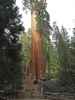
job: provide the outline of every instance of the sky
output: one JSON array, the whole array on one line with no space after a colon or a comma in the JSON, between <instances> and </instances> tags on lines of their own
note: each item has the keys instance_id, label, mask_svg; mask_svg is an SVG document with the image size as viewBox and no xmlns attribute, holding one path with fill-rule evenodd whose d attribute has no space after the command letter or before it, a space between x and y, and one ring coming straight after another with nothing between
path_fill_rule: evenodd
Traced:
<instances>
[{"instance_id":1,"label":"sky","mask_svg":"<svg viewBox=\"0 0 75 100\"><path fill-rule=\"evenodd\" d=\"M50 15L50 22L52 26L53 21L56 21L58 26L59 26L59 27L63 25L65 27L69 30L71 30L74 26L75 28L75 0L47 0L48 6L47 4L47 9ZM18 5L20 9L19 8L21 15L22 13L22 20L24 25L26 29L27 30L30 26L31 28L31 16L29 11L27 14L23 11L22 6L23 8L22 1L23 0L17 0L17 5Z\"/></svg>"}]
</instances>

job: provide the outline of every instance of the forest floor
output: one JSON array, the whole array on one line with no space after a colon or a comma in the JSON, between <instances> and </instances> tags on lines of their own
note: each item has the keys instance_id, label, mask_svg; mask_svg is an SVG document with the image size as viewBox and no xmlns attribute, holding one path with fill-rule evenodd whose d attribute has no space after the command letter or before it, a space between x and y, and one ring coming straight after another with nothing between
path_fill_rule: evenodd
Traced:
<instances>
[{"instance_id":1,"label":"forest floor","mask_svg":"<svg viewBox=\"0 0 75 100\"><path fill-rule=\"evenodd\" d=\"M17 99L20 100L50 100L48 99L41 99L37 98L33 99L28 98L30 99L26 98L28 99Z\"/></svg>"},{"instance_id":2,"label":"forest floor","mask_svg":"<svg viewBox=\"0 0 75 100\"><path fill-rule=\"evenodd\" d=\"M40 98L33 99L28 98L30 99L17 99L20 100L75 100L75 99L69 98L58 98L50 97L52 98L44 99L38 99Z\"/></svg>"},{"instance_id":3,"label":"forest floor","mask_svg":"<svg viewBox=\"0 0 75 100\"><path fill-rule=\"evenodd\" d=\"M15 99L18 100L75 100L75 97L71 96L50 96L46 98L31 98L19 99Z\"/></svg>"}]
</instances>

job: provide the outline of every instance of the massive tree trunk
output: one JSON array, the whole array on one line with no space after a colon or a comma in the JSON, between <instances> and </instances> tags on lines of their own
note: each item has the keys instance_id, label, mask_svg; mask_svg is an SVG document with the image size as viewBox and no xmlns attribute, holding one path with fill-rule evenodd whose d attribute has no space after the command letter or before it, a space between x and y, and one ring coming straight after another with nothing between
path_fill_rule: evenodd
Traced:
<instances>
[{"instance_id":1,"label":"massive tree trunk","mask_svg":"<svg viewBox=\"0 0 75 100\"><path fill-rule=\"evenodd\" d=\"M45 66L43 53L42 48L42 36L43 34L37 31L37 19L36 21L37 13L39 13L35 10L33 10L31 18L31 21L32 25L31 23L32 27L31 25L32 29L32 73L35 80L39 80L42 79L45 71L45 67L43 66Z\"/></svg>"}]
</instances>

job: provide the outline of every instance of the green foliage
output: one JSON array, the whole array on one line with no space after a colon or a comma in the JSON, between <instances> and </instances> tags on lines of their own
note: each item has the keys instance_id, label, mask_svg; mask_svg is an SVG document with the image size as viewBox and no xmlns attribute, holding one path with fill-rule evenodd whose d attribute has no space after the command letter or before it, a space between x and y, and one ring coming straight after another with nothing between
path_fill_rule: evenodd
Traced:
<instances>
[{"instance_id":1,"label":"green foliage","mask_svg":"<svg viewBox=\"0 0 75 100\"><path fill-rule=\"evenodd\" d=\"M27 9L31 10L31 11L35 9L35 10L39 10L43 8L44 8L45 4L45 0L23 0L24 9L26 10ZM39 7L38 8L38 6L39 6Z\"/></svg>"},{"instance_id":2,"label":"green foliage","mask_svg":"<svg viewBox=\"0 0 75 100\"><path fill-rule=\"evenodd\" d=\"M48 34L49 36L51 28L49 21L50 21L49 15L46 9L46 8L39 10L38 14L36 18L37 22L37 30L38 32L42 32L43 34ZM46 36L47 36L48 35L46 35Z\"/></svg>"},{"instance_id":3,"label":"green foliage","mask_svg":"<svg viewBox=\"0 0 75 100\"><path fill-rule=\"evenodd\" d=\"M12 90L18 89L20 88L22 80L21 81L22 77L21 68L21 64L20 60L21 62L20 55L21 46L18 42L19 36L24 29L21 22L20 17L21 19L21 15L17 14L19 13L18 10L17 6L15 5L16 1L14 0L0 0L0 89L5 89L3 90L8 89L6 90L10 89L14 89Z\"/></svg>"},{"instance_id":4,"label":"green foliage","mask_svg":"<svg viewBox=\"0 0 75 100\"><path fill-rule=\"evenodd\" d=\"M52 39L54 40L54 44L56 48L58 47L58 43L60 34L59 27L58 27L56 22L53 22L53 30Z\"/></svg>"},{"instance_id":5,"label":"green foliage","mask_svg":"<svg viewBox=\"0 0 75 100\"><path fill-rule=\"evenodd\" d=\"M30 29L27 33L23 33L21 36L20 41L22 45L21 55L22 57L22 64L25 65L29 64L31 60L31 31Z\"/></svg>"},{"instance_id":6,"label":"green foliage","mask_svg":"<svg viewBox=\"0 0 75 100\"><path fill-rule=\"evenodd\" d=\"M70 67L71 71L70 69L71 75L71 81L72 85L74 85L75 87L75 27L73 30L73 35L71 39L70 52L70 62L71 60L70 65L71 69Z\"/></svg>"},{"instance_id":7,"label":"green foliage","mask_svg":"<svg viewBox=\"0 0 75 100\"><path fill-rule=\"evenodd\" d=\"M15 89L15 90L21 87L22 82L21 78L22 79L21 63L20 54L20 47L18 46L16 46L16 48L13 46L11 46L7 49L0 49L0 74L1 72L0 77L0 89L6 90L7 87L10 91L11 90Z\"/></svg>"},{"instance_id":8,"label":"green foliage","mask_svg":"<svg viewBox=\"0 0 75 100\"><path fill-rule=\"evenodd\" d=\"M69 41L68 34L65 28L63 27L62 27L59 39L58 46L59 62L60 62L60 80L63 82L61 83L66 85L67 83L67 85L71 82L69 81L70 73L70 54L69 45Z\"/></svg>"},{"instance_id":9,"label":"green foliage","mask_svg":"<svg viewBox=\"0 0 75 100\"><path fill-rule=\"evenodd\" d=\"M50 60L51 58L50 63L51 71L50 69L51 73L52 79L59 79L59 69L60 69L58 56L57 49L52 46L50 50Z\"/></svg>"},{"instance_id":10,"label":"green foliage","mask_svg":"<svg viewBox=\"0 0 75 100\"><path fill-rule=\"evenodd\" d=\"M18 36L21 32L21 30L22 32L24 28L22 26L21 19L20 21L21 15L18 14L18 9L15 4L15 0L8 0L10 1L4 0L0 0L0 47L6 46L11 43L16 43L17 39L18 41Z\"/></svg>"},{"instance_id":11,"label":"green foliage","mask_svg":"<svg viewBox=\"0 0 75 100\"><path fill-rule=\"evenodd\" d=\"M46 9L47 6L45 5L47 5L45 0L39 0L41 1L37 0L24 0L24 7L31 10L32 14L34 10L35 11L37 12L36 22L37 20L37 31L40 32L44 33L44 34L48 33L46 34L50 33L51 25L50 27L49 20L50 20L49 15ZM26 9L25 8L25 10L26 10Z\"/></svg>"},{"instance_id":12,"label":"green foliage","mask_svg":"<svg viewBox=\"0 0 75 100\"><path fill-rule=\"evenodd\" d=\"M47 64L46 67L46 78L51 79L58 79L59 71L60 67L59 66L58 56L57 49L53 47L52 42L51 44L51 40L49 40L44 37L44 38L43 42L44 40L43 45L43 49L45 56Z\"/></svg>"},{"instance_id":13,"label":"green foliage","mask_svg":"<svg viewBox=\"0 0 75 100\"><path fill-rule=\"evenodd\" d=\"M46 69L47 67L46 71L47 71L46 77L49 79L58 79L59 77L58 78L59 74L59 68L60 70L59 66L58 55L57 48L53 46L55 45L53 45L54 43L53 44L50 38L51 34L52 27L51 29L51 26L48 30L45 26L44 30L45 28L49 31L43 31L45 32L43 38L43 49L45 56L45 58L47 63L46 67L47 65ZM47 22L49 21L48 19ZM55 31L54 29L53 31ZM47 25L48 25L48 24L47 23ZM48 33L47 34L47 32L48 32Z\"/></svg>"}]
</instances>

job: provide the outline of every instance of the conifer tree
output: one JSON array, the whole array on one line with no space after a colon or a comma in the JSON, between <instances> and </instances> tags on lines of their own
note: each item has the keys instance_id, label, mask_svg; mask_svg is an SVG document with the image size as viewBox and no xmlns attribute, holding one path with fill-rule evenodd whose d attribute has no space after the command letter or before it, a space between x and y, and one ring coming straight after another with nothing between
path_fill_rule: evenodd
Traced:
<instances>
[{"instance_id":1,"label":"conifer tree","mask_svg":"<svg viewBox=\"0 0 75 100\"><path fill-rule=\"evenodd\" d=\"M1 73L0 78L0 86L3 90L4 89L7 87L11 87L9 88L15 89L19 87L20 85L21 79L20 81L21 77L21 66L19 62L20 62L20 54L19 56L20 52L21 44L18 43L19 35L24 29L21 22L20 17L21 19L21 15L19 15L18 7L16 5L16 0L0 0L0 73L1 71L0 75Z\"/></svg>"},{"instance_id":2,"label":"conifer tree","mask_svg":"<svg viewBox=\"0 0 75 100\"><path fill-rule=\"evenodd\" d=\"M70 63L71 68L70 72L71 70L71 78L70 76L71 83L74 87L75 85L75 28L73 28L73 35L71 39L71 41L70 51L71 55L70 53L71 57L70 55L71 58Z\"/></svg>"},{"instance_id":3,"label":"conifer tree","mask_svg":"<svg viewBox=\"0 0 75 100\"><path fill-rule=\"evenodd\" d=\"M39 79L43 78L45 71L45 66L46 68L45 64L45 60L42 48L42 46L43 40L42 42L43 38L43 33L47 34L46 33L46 32L49 33L46 31L49 31L49 15L46 9L46 0L24 0L25 9L26 8L31 10L31 23L32 37L32 70L33 76L35 80L39 80Z\"/></svg>"},{"instance_id":4,"label":"conifer tree","mask_svg":"<svg viewBox=\"0 0 75 100\"><path fill-rule=\"evenodd\" d=\"M59 59L60 65L60 79L62 82L61 83L65 85L68 85L70 81L69 82L70 73L69 75L70 71L70 65L69 60L70 62L70 57L69 44L69 40L68 33L64 27L62 26L61 32L59 37L58 48Z\"/></svg>"}]
</instances>

